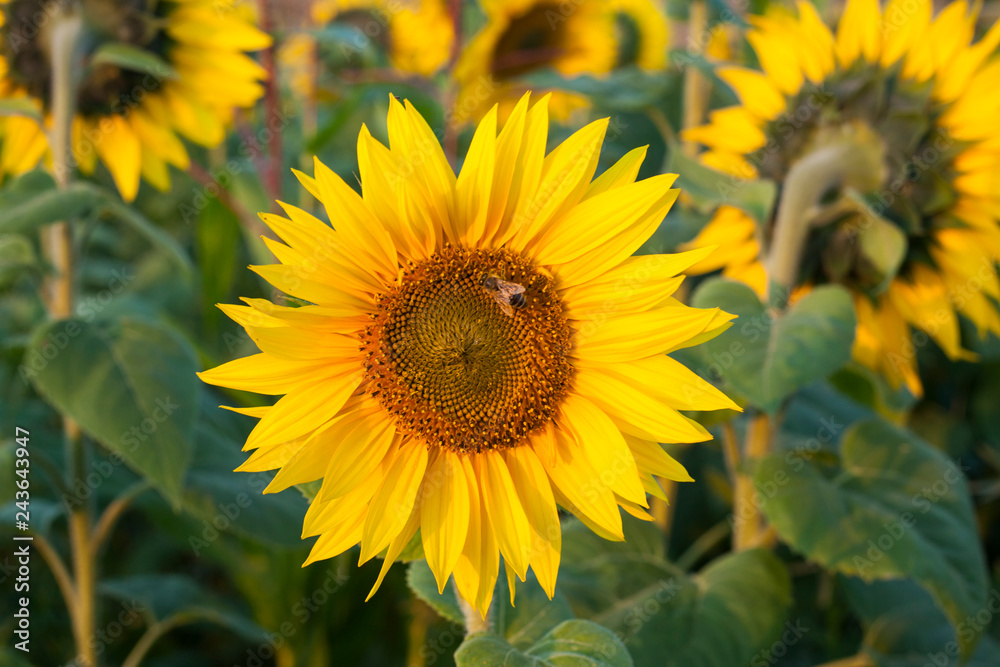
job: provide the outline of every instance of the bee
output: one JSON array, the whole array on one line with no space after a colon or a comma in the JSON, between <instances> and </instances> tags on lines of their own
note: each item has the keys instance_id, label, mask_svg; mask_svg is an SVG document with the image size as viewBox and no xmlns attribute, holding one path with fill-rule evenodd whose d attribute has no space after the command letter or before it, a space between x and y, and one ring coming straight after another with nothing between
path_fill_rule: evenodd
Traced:
<instances>
[{"instance_id":1,"label":"bee","mask_svg":"<svg viewBox=\"0 0 1000 667\"><path fill-rule=\"evenodd\" d=\"M515 308L520 309L525 307L527 303L524 294L526 287L517 283L505 281L492 274L484 278L482 285L490 294L499 305L503 313L509 317L513 317Z\"/></svg>"}]
</instances>

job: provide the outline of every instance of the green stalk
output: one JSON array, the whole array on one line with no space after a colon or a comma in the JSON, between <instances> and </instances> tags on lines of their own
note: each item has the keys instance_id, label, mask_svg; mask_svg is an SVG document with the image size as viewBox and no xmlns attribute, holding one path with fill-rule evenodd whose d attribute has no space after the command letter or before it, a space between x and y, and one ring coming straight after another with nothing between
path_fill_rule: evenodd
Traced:
<instances>
[{"instance_id":1,"label":"green stalk","mask_svg":"<svg viewBox=\"0 0 1000 667\"><path fill-rule=\"evenodd\" d=\"M63 189L69 185L74 166L71 142L71 129L75 111L76 83L74 79L74 59L79 38L83 28L82 19L73 6L53 16L50 32L50 60L52 68L52 125L50 139L56 184ZM81 503L69 516L70 543L73 557L74 591L71 614L78 661L87 667L97 667L97 655L91 639L95 633L96 573L95 560L90 547L91 517L87 503ZM54 223L43 232L43 243L48 257L56 272L47 289L47 304L50 315L58 319L71 317L73 310L74 263L72 231L68 222ZM79 474L84 465L84 453L79 426L70 417L63 415L67 442L70 476Z\"/></svg>"},{"instance_id":2,"label":"green stalk","mask_svg":"<svg viewBox=\"0 0 1000 667\"><path fill-rule=\"evenodd\" d=\"M879 140L866 132L851 133L840 136L808 153L792 165L784 181L772 238L765 265L768 277L768 294L770 305L780 311L785 309L791 290L795 287L801 262L801 255L810 230L810 218L825 193L832 188L847 186L863 192L877 189L884 178L883 149Z\"/></svg>"}]
</instances>

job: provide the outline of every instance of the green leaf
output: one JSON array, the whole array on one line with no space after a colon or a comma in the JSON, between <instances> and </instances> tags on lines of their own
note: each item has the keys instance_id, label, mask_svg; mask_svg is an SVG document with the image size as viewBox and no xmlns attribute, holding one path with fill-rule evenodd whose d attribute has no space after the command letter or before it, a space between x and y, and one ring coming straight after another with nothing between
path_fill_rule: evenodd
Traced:
<instances>
[{"instance_id":1,"label":"green leaf","mask_svg":"<svg viewBox=\"0 0 1000 667\"><path fill-rule=\"evenodd\" d=\"M13 181L0 192L0 233L23 232L48 224L76 217L93 208L98 202L98 198L86 183L74 183L65 189L58 189L52 178L47 173L37 170L28 173Z\"/></svg>"},{"instance_id":2,"label":"green leaf","mask_svg":"<svg viewBox=\"0 0 1000 667\"><path fill-rule=\"evenodd\" d=\"M189 279L193 274L194 270L190 259L181 245L171 236L167 232L150 221L133 207L124 203L114 194L109 191L94 185L86 183L79 184L91 190L100 202L101 208L110 216L126 224L157 247L165 250L168 256L181 271L184 278Z\"/></svg>"},{"instance_id":3,"label":"green leaf","mask_svg":"<svg viewBox=\"0 0 1000 667\"><path fill-rule=\"evenodd\" d=\"M507 578L501 573L494 592L493 615L494 630L516 648L526 649L561 622L573 618L573 613L567 601L558 590L552 600L548 598L532 573L528 572L525 582L517 582L515 606L511 606ZM411 563L407 572L407 582L412 591L445 618L464 624L463 614L454 587L452 579L439 595L436 581L426 561L418 560Z\"/></svg>"},{"instance_id":4,"label":"green leaf","mask_svg":"<svg viewBox=\"0 0 1000 667\"><path fill-rule=\"evenodd\" d=\"M456 667L487 667L497 665L508 667L544 667L548 666L585 667L632 667L633 663L626 648L612 631L590 621L576 619L562 622L525 651L518 650L504 639L496 635L481 633L469 636L455 654Z\"/></svg>"},{"instance_id":5,"label":"green leaf","mask_svg":"<svg viewBox=\"0 0 1000 667\"><path fill-rule=\"evenodd\" d=\"M240 224L235 215L216 198L212 198L200 214L196 229L197 239L197 255L201 276L201 284L202 306L206 319L216 325L222 316L222 312L214 305L226 301L232 288L236 275L237 254L240 248L241 234Z\"/></svg>"},{"instance_id":6,"label":"green leaf","mask_svg":"<svg viewBox=\"0 0 1000 667\"><path fill-rule=\"evenodd\" d=\"M526 649L537 642L548 632L564 621L574 618L571 607L563 595L557 590L550 601L532 572L528 572L525 582L516 582L515 606L511 606L508 582L505 576L501 575L498 579L493 613L496 632L517 648Z\"/></svg>"},{"instance_id":7,"label":"green leaf","mask_svg":"<svg viewBox=\"0 0 1000 667\"><path fill-rule=\"evenodd\" d=\"M0 117L9 116L23 116L28 117L38 122L42 121L43 117L38 103L28 98L9 98L0 100Z\"/></svg>"},{"instance_id":8,"label":"green leaf","mask_svg":"<svg viewBox=\"0 0 1000 667\"><path fill-rule=\"evenodd\" d=\"M164 60L153 52L128 43L110 42L101 45L93 54L90 62L91 66L108 64L132 71L152 75L160 79L170 79L178 77L176 71Z\"/></svg>"},{"instance_id":9,"label":"green leaf","mask_svg":"<svg viewBox=\"0 0 1000 667\"><path fill-rule=\"evenodd\" d=\"M20 234L0 234L0 285L8 284L22 274L25 270L38 265L38 258L33 245L28 238Z\"/></svg>"},{"instance_id":10,"label":"green leaf","mask_svg":"<svg viewBox=\"0 0 1000 667\"><path fill-rule=\"evenodd\" d=\"M677 145L671 145L666 171L679 174L677 184L690 199L696 208L704 212L712 210L723 204L733 206L742 210L763 227L770 221L777 193L777 187L774 182L766 179L745 179L709 168L692 158L685 155Z\"/></svg>"},{"instance_id":11,"label":"green leaf","mask_svg":"<svg viewBox=\"0 0 1000 667\"><path fill-rule=\"evenodd\" d=\"M822 467L805 456L772 455L759 463L753 481L764 498L760 507L780 536L794 549L827 568L867 580L912 577L928 590L954 626L983 608L987 587L986 570L964 476L947 458L916 437L880 421L870 420L853 425L842 438L840 464ZM962 641L963 652L967 653L972 644Z\"/></svg>"},{"instance_id":12,"label":"green leaf","mask_svg":"<svg viewBox=\"0 0 1000 667\"><path fill-rule=\"evenodd\" d=\"M887 286L896 275L906 254L908 246L906 235L898 226L871 213L860 219L859 224L863 225L859 237L859 248L861 257L867 260L862 268L867 273L873 274L867 282L876 285L877 291Z\"/></svg>"},{"instance_id":13,"label":"green leaf","mask_svg":"<svg viewBox=\"0 0 1000 667\"><path fill-rule=\"evenodd\" d=\"M262 491L273 477L271 472L233 472L248 456L240 450L254 423L253 419L217 407L219 402L215 394L200 387L198 417L193 437L194 447L184 485L183 508L199 520L200 524L188 538L187 546L198 556L210 548L220 534L230 531L267 545L294 548L302 547L301 526L308 504L302 496L293 492L263 495Z\"/></svg>"},{"instance_id":14,"label":"green leaf","mask_svg":"<svg viewBox=\"0 0 1000 667\"><path fill-rule=\"evenodd\" d=\"M29 519L30 533L19 533L23 535L31 534L49 537L51 530L52 524L64 514L66 509L64 505L35 495L30 498L29 513ZM0 506L0 518L6 531L14 532L16 514L22 510L17 507L16 499Z\"/></svg>"},{"instance_id":15,"label":"green leaf","mask_svg":"<svg viewBox=\"0 0 1000 667\"><path fill-rule=\"evenodd\" d=\"M977 644L967 662L963 662L956 632L928 593L912 580L900 580L865 582L853 578L844 582L849 604L860 619L865 631L862 649L878 667L990 667L1000 664L1000 643L986 633L991 629L974 619L967 619L958 627L958 634ZM1000 593L994 588L991 593L991 602L995 608L1000 608ZM996 628L996 614L992 614Z\"/></svg>"},{"instance_id":16,"label":"green leaf","mask_svg":"<svg viewBox=\"0 0 1000 667\"><path fill-rule=\"evenodd\" d=\"M102 581L99 587L100 593L118 600L122 603L121 610L115 612L122 625L133 625L141 616L150 624L168 619L174 619L184 622L210 622L229 629L250 642L267 641L267 632L226 601L206 590L204 586L185 576L161 574L157 575L141 575Z\"/></svg>"},{"instance_id":17,"label":"green leaf","mask_svg":"<svg viewBox=\"0 0 1000 667\"><path fill-rule=\"evenodd\" d=\"M566 527L563 538L563 558L559 586L578 616L583 616L613 630L626 643L637 667L726 667L746 663L782 634L791 599L790 580L782 562L765 550L746 550L719 558L696 575L690 577L663 558L663 535L654 524L625 520L625 542L607 542L574 522Z\"/></svg>"},{"instance_id":18,"label":"green leaf","mask_svg":"<svg viewBox=\"0 0 1000 667\"><path fill-rule=\"evenodd\" d=\"M33 335L20 370L22 381L30 379L41 394L59 410L75 420L86 433L123 458L135 471L149 479L175 504L179 504L183 477L190 457L190 446L197 407L197 382L194 353L183 339L161 326L126 318L112 321L89 321L86 317L52 322L41 326Z\"/></svg>"},{"instance_id":19,"label":"green leaf","mask_svg":"<svg viewBox=\"0 0 1000 667\"><path fill-rule=\"evenodd\" d=\"M444 588L443 593L438 593L437 583L431 570L425 560L414 560L407 569L407 583L413 592L442 616L458 623L464 623L464 617L451 582Z\"/></svg>"},{"instance_id":20,"label":"green leaf","mask_svg":"<svg viewBox=\"0 0 1000 667\"><path fill-rule=\"evenodd\" d=\"M707 280L692 297L692 305L699 307L718 307L739 317L731 328L714 339L699 346L698 351L707 370L716 372L736 391L767 411L774 412L796 389L836 371L849 362L856 323L852 300L848 292L840 286L823 286L816 288L781 315L765 308L751 288L742 283L723 279Z\"/></svg>"}]
</instances>

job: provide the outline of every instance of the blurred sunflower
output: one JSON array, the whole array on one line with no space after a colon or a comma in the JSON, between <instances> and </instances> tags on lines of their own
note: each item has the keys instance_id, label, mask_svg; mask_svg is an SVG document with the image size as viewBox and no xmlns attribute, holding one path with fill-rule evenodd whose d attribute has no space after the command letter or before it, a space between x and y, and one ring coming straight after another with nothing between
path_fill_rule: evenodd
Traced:
<instances>
[{"instance_id":1,"label":"blurred sunflower","mask_svg":"<svg viewBox=\"0 0 1000 667\"><path fill-rule=\"evenodd\" d=\"M951 359L973 358L960 344L958 312L972 320L981 335L1000 332L997 304L1000 288L994 264L1000 255L1000 148L995 121L1000 115L1000 60L992 55L1000 42L1000 24L995 24L978 43L972 43L977 11L963 1L950 3L933 20L930 0L893 0L882 13L874 0L850 0L833 35L808 2L799 2L797 15L781 12L753 18L747 38L757 54L763 71L732 67L717 70L739 95L743 105L714 111L707 125L689 130L683 135L708 147L701 157L705 164L733 175L734 181L761 176L781 183L797 160L846 130L883 143L885 180L880 192L845 195L828 208L827 220L815 220L799 279L799 286L838 282L852 290L858 318L854 359L886 377L893 387L904 385L916 396L923 392L916 368L915 342L929 335ZM760 248L770 240L772 229L758 230L752 220L735 207L723 206L688 248L720 245L717 252L691 270L699 273L722 268L725 275L746 282L763 294L766 278Z\"/></svg>"},{"instance_id":2,"label":"blurred sunflower","mask_svg":"<svg viewBox=\"0 0 1000 667\"><path fill-rule=\"evenodd\" d=\"M460 87L456 108L456 118L470 123L478 120L495 104L500 103L500 119L506 118L526 87L517 83L516 79L532 72L551 69L566 77L588 74L603 75L620 66L633 65L648 69L662 68L665 63L668 39L668 27L665 15L656 0L605 0L577 3L562 3L551 0L486 0L482 3L488 23L464 48L454 73ZM575 110L588 105L585 96L567 92L553 92L551 109L554 116L563 120Z\"/></svg>"},{"instance_id":3,"label":"blurred sunflower","mask_svg":"<svg viewBox=\"0 0 1000 667\"><path fill-rule=\"evenodd\" d=\"M635 65L643 69L652 70L665 68L669 41L670 24L665 13L657 0L608 0L616 24L616 41L618 45L618 56L614 67Z\"/></svg>"},{"instance_id":4,"label":"blurred sunflower","mask_svg":"<svg viewBox=\"0 0 1000 667\"><path fill-rule=\"evenodd\" d=\"M85 66L78 89L72 139L74 157L83 173L93 173L98 156L107 167L124 199L133 200L141 177L162 191L169 188L168 164L186 170L189 158L180 136L205 147L220 144L234 107L251 107L262 94L265 71L245 53L267 47L272 39L254 26L249 10L231 0L186 0L182 2L127 2L116 0L82 0L86 36L81 41L91 52L104 56ZM38 28L35 16L46 15L41 0L0 0L0 86L5 96L25 98L45 117L49 112L51 78L45 26ZM43 160L50 161L44 125L29 117L6 117L0 125L0 175L24 173ZM102 46L116 49L113 54Z\"/></svg>"},{"instance_id":5,"label":"blurred sunflower","mask_svg":"<svg viewBox=\"0 0 1000 667\"><path fill-rule=\"evenodd\" d=\"M530 564L549 597L553 594L562 544L557 502L606 539L623 540L619 507L648 520L646 493L664 496L653 475L684 482L691 477L656 443L708 441L710 433L677 410L737 409L731 401L665 353L706 340L730 326L726 312L688 308L669 296L682 280L681 271L709 254L709 249L676 255L630 256L656 229L677 195L671 174L634 182L646 149L635 149L592 183L608 119L589 124L545 156L548 121L547 98L531 107L525 94L499 135L496 106L479 126L457 179L429 126L412 106L390 99L388 149L362 128L358 149L362 196L317 160L314 177L297 174L304 187L323 203L337 231L300 209L282 203L288 217L261 216L286 244L266 240L281 264L254 267L271 285L310 304L289 308L260 299L221 308L246 329L262 351L200 374L206 383L282 396L272 407L237 410L260 419L244 447L253 452L240 471L279 470L266 492L324 478L305 519L303 536L320 535L306 563L332 557L360 543L362 563L385 551L385 561L372 595L396 557L417 533L440 589L453 573L460 594L484 615L490 603L502 553L509 576L523 579Z\"/></svg>"},{"instance_id":6,"label":"blurred sunflower","mask_svg":"<svg viewBox=\"0 0 1000 667\"><path fill-rule=\"evenodd\" d=\"M401 0L393 2L386 0L319 0L312 5L312 18L319 26L335 22L353 26L364 41L372 40L386 47L392 66L401 71L429 76L441 69L449 61L454 41L454 27L445 0Z\"/></svg>"}]
</instances>

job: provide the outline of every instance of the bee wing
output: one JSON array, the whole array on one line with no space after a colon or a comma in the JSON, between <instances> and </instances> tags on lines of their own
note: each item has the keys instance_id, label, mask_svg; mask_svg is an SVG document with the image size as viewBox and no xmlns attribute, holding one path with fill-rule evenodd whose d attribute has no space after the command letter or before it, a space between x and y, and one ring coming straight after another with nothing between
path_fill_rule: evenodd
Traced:
<instances>
[{"instance_id":1,"label":"bee wing","mask_svg":"<svg viewBox=\"0 0 1000 667\"><path fill-rule=\"evenodd\" d=\"M498 285L497 290L502 297L509 299L512 295L526 292L525 291L525 286L515 283L498 280Z\"/></svg>"}]
</instances>

